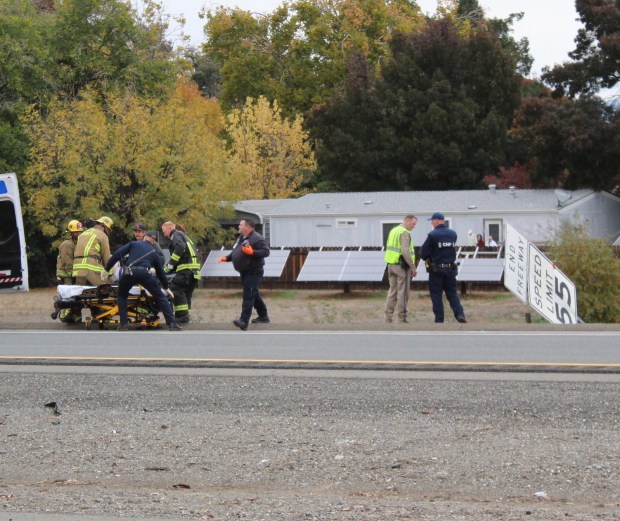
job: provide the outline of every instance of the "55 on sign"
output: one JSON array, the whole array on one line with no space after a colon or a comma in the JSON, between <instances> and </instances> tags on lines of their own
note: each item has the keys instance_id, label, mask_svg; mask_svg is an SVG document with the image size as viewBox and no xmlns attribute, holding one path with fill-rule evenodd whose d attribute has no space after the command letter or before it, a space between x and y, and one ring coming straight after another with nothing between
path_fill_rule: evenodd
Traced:
<instances>
[{"instance_id":1,"label":"55 on sign","mask_svg":"<svg viewBox=\"0 0 620 521\"><path fill-rule=\"evenodd\" d=\"M529 302L531 306L550 322L561 324L574 324L578 322L577 315L576 288L572 282L534 245L529 244Z\"/></svg>"}]
</instances>

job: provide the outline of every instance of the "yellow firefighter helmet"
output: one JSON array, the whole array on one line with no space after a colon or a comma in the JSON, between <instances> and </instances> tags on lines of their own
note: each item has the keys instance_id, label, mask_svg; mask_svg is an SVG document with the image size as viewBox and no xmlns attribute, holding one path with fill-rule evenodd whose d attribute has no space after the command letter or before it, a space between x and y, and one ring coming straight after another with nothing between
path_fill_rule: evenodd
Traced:
<instances>
[{"instance_id":1,"label":"yellow firefighter helmet","mask_svg":"<svg viewBox=\"0 0 620 521\"><path fill-rule=\"evenodd\" d=\"M98 219L95 222L99 223L103 225L110 230L111 230L113 226L113 222L112 219L106 216L103 216Z\"/></svg>"},{"instance_id":2,"label":"yellow firefighter helmet","mask_svg":"<svg viewBox=\"0 0 620 521\"><path fill-rule=\"evenodd\" d=\"M72 220L68 223L67 230L70 232L82 232L83 230L82 223L77 220Z\"/></svg>"}]
</instances>

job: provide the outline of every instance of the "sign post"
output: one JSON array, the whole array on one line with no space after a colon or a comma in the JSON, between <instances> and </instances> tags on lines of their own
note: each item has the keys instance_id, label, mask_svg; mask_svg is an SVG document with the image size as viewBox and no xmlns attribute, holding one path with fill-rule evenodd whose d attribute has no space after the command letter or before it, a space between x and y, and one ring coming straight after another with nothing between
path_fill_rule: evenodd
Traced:
<instances>
[{"instance_id":1,"label":"sign post","mask_svg":"<svg viewBox=\"0 0 620 521\"><path fill-rule=\"evenodd\" d=\"M578 323L577 312L576 286L533 244L529 244L529 275L528 279L529 295L529 304L533 308L550 322L560 324L574 324Z\"/></svg>"},{"instance_id":2,"label":"sign post","mask_svg":"<svg viewBox=\"0 0 620 521\"><path fill-rule=\"evenodd\" d=\"M529 241L519 232L507 222L506 226L505 255L504 286L508 289L525 304L528 304L528 251Z\"/></svg>"}]
</instances>

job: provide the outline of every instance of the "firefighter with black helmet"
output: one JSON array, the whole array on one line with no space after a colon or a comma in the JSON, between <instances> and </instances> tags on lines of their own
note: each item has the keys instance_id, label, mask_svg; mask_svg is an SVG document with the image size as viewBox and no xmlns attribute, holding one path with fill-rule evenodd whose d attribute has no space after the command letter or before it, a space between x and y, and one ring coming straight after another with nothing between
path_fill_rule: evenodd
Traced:
<instances>
[{"instance_id":1,"label":"firefighter with black helmet","mask_svg":"<svg viewBox=\"0 0 620 521\"><path fill-rule=\"evenodd\" d=\"M169 288L174 292L174 303L176 322L181 323L186 323L190 321L191 305L193 292L200 278L199 272L200 268L194 243L184 233L177 229L174 223L167 221L162 226L162 232L170 241L170 258L164 269L165 273L174 275Z\"/></svg>"}]
</instances>

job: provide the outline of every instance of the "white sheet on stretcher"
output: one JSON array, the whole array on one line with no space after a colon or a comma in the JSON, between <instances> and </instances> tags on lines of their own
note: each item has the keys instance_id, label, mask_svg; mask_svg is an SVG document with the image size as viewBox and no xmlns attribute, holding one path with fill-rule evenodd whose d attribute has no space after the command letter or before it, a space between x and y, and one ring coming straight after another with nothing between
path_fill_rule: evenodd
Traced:
<instances>
[{"instance_id":1,"label":"white sheet on stretcher","mask_svg":"<svg viewBox=\"0 0 620 521\"><path fill-rule=\"evenodd\" d=\"M89 289L95 289L95 286L66 285L57 285L57 291L59 295L62 299L67 299L78 296L81 296L84 290ZM133 286L130 290L130 295L140 295L142 290L139 286ZM150 294L148 291L144 290L148 296Z\"/></svg>"}]
</instances>

